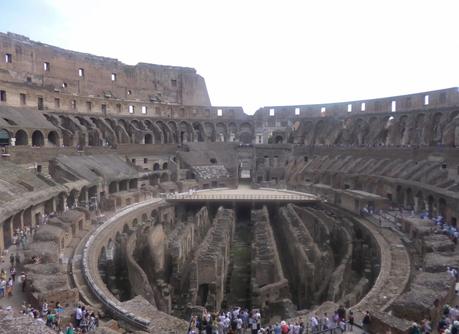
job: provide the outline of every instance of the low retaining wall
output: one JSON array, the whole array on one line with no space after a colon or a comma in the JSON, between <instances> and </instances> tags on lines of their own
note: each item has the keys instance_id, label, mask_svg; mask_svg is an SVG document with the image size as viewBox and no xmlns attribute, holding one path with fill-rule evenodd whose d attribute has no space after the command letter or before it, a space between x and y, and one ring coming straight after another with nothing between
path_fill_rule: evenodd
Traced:
<instances>
[{"instance_id":1,"label":"low retaining wall","mask_svg":"<svg viewBox=\"0 0 459 334\"><path fill-rule=\"evenodd\" d=\"M130 325L143 330L148 330L150 326L150 320L136 315L124 309L121 302L111 293L102 280L98 270L98 260L101 249L109 238L114 238L116 232L122 230L124 224L126 224L126 218L130 219L134 217L141 216L145 211L149 211L163 203L162 199L151 199L144 202L134 204L125 208L110 218L103 224L97 228L89 238L84 247L82 263L83 269L83 275L88 286L94 295L114 317L124 321Z\"/></svg>"}]
</instances>

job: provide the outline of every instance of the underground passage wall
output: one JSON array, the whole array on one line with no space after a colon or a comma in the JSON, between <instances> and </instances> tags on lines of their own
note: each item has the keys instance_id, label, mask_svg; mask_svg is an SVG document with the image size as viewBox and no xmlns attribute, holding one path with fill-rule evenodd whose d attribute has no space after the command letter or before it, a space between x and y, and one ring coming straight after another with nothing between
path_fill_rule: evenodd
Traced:
<instances>
[{"instance_id":1,"label":"underground passage wall","mask_svg":"<svg viewBox=\"0 0 459 334\"><path fill-rule=\"evenodd\" d=\"M140 294L159 310L186 319L199 306L215 311L235 306L261 308L267 320L294 317L297 310L314 308L327 300L348 306L355 304L372 286L379 273L380 261L377 246L370 233L355 221L319 204L309 205L257 205L237 204L232 209L216 204L208 206L176 204L167 225L157 222L139 226L134 231L127 230L125 238L121 237L114 251L112 265L104 268L105 282L112 292L124 300Z\"/></svg>"}]
</instances>

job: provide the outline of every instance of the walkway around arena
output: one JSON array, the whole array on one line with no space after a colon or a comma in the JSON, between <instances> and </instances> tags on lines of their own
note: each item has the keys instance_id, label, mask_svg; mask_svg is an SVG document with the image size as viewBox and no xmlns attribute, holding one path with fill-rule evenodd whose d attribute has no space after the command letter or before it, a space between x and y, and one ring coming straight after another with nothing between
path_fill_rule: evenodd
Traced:
<instances>
[{"instance_id":1,"label":"walkway around arena","mask_svg":"<svg viewBox=\"0 0 459 334\"><path fill-rule=\"evenodd\" d=\"M239 186L237 189L223 188L184 192L186 193L165 194L164 197L167 201L174 202L189 202L216 201L245 202L250 201L255 202L259 201L268 202L315 202L319 200L317 196L310 194L286 190L267 188L253 189L247 186Z\"/></svg>"}]
</instances>

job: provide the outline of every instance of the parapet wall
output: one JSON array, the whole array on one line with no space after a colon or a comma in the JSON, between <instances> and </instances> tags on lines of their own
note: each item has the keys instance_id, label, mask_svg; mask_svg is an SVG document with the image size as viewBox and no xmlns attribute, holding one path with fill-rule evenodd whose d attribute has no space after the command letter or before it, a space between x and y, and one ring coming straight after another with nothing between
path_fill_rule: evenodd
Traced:
<instances>
[{"instance_id":1,"label":"parapet wall","mask_svg":"<svg viewBox=\"0 0 459 334\"><path fill-rule=\"evenodd\" d=\"M263 118L272 117L273 119L280 118L284 118L299 117L297 118L310 117L341 116L359 114L415 111L437 109L456 106L459 106L459 87L453 87L451 88L417 93L397 96L379 98L332 103L301 105L275 106L266 106L259 109L255 112L255 117Z\"/></svg>"}]
</instances>

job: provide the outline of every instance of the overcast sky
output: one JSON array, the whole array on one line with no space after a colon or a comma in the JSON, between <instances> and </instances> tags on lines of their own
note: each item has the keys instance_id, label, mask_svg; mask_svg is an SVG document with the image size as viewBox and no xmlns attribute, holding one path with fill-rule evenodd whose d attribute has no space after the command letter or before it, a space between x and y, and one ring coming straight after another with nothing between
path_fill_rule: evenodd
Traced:
<instances>
[{"instance_id":1,"label":"overcast sky","mask_svg":"<svg viewBox=\"0 0 459 334\"><path fill-rule=\"evenodd\" d=\"M111 0L0 0L0 30L24 34L32 39L68 49L116 58L128 64L142 62L193 67L205 78L212 105L242 105L247 113L252 113L261 106L335 102L404 94L459 86L459 1L387 0L382 1L326 0L303 1L235 0L228 1L210 0L117 1Z\"/></svg>"}]
</instances>

